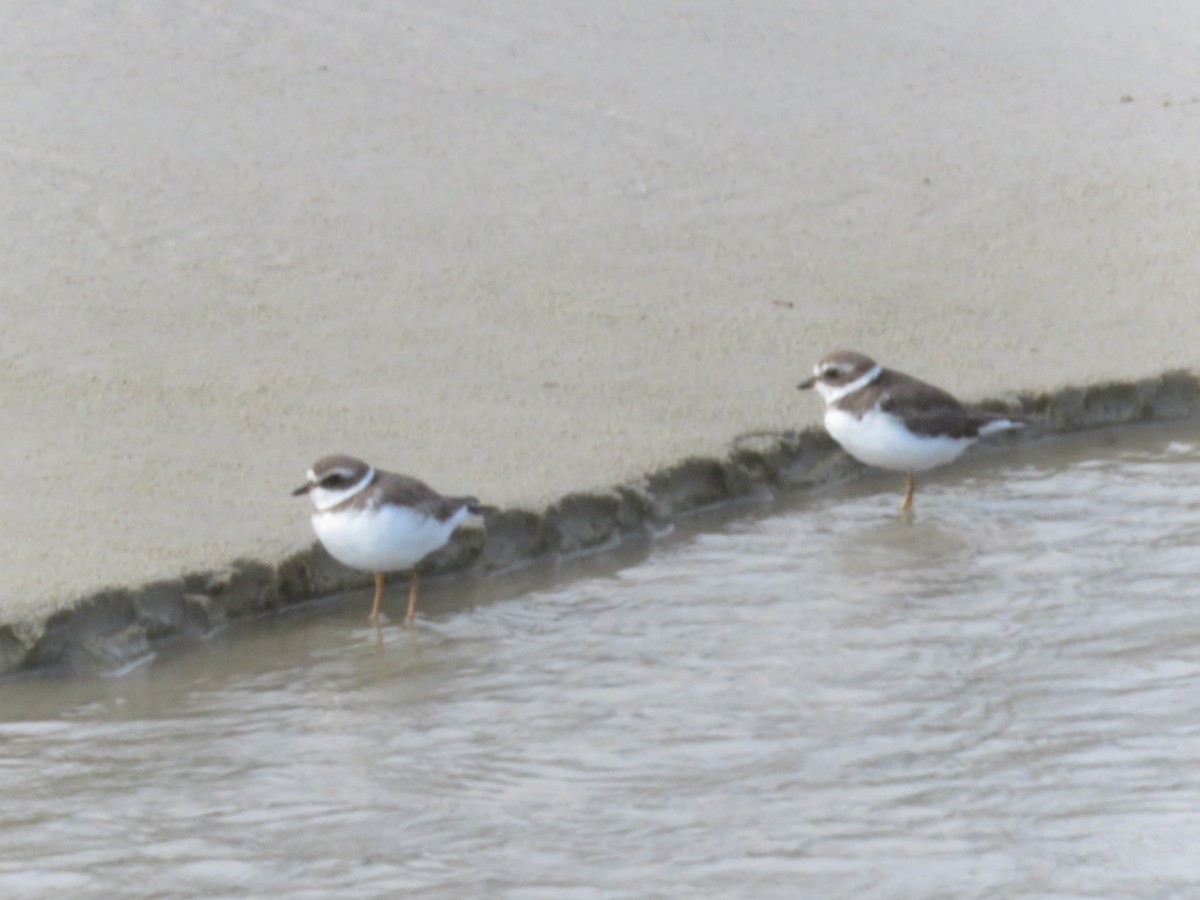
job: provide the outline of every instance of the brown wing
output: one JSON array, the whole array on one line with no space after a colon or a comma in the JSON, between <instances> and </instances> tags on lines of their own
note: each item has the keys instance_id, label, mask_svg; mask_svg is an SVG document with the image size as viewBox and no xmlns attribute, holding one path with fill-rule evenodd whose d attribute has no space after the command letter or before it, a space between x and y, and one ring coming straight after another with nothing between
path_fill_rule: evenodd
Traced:
<instances>
[{"instance_id":1,"label":"brown wing","mask_svg":"<svg viewBox=\"0 0 1200 900\"><path fill-rule=\"evenodd\" d=\"M968 410L954 397L942 389L901 372L888 370L883 373L877 383L881 387L880 409L903 418L914 433L930 436L948 436L954 438L977 438L979 428L993 417L988 414L976 414Z\"/></svg>"},{"instance_id":2,"label":"brown wing","mask_svg":"<svg viewBox=\"0 0 1200 900\"><path fill-rule=\"evenodd\" d=\"M386 472L377 472L377 482L381 497L409 506L440 521L444 521L466 505L473 513L480 506L474 497L447 497L440 494L423 482L407 476Z\"/></svg>"}]
</instances>

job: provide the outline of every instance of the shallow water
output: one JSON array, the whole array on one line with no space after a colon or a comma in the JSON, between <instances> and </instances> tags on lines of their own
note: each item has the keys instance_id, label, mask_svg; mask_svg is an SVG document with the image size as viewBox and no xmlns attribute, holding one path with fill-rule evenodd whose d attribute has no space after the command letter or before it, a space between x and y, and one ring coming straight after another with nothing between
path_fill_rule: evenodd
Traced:
<instances>
[{"instance_id":1,"label":"shallow water","mask_svg":"<svg viewBox=\"0 0 1200 900\"><path fill-rule=\"evenodd\" d=\"M899 478L875 476L816 495L704 517L647 547L469 586L428 584L416 629L367 627L368 596L360 593L242 628L116 679L11 681L0 689L1 896L511 897L1187 897L1200 877L1200 425L1100 433L982 455L930 476L918 488L916 521L898 520ZM388 598L398 617L404 593L397 585Z\"/></svg>"}]
</instances>

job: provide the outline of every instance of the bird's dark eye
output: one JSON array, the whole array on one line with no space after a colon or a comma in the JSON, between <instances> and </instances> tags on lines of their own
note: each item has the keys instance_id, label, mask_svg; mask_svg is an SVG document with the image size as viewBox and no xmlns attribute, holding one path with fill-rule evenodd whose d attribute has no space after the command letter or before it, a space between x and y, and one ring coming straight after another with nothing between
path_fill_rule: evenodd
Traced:
<instances>
[{"instance_id":1,"label":"bird's dark eye","mask_svg":"<svg viewBox=\"0 0 1200 900\"><path fill-rule=\"evenodd\" d=\"M839 377L840 373L838 369L831 367L824 370L822 374L822 377L828 380L835 380Z\"/></svg>"},{"instance_id":2,"label":"bird's dark eye","mask_svg":"<svg viewBox=\"0 0 1200 900\"><path fill-rule=\"evenodd\" d=\"M321 486L327 488L339 488L346 485L347 479L344 475L338 473L334 473L324 477L320 482Z\"/></svg>"}]
</instances>

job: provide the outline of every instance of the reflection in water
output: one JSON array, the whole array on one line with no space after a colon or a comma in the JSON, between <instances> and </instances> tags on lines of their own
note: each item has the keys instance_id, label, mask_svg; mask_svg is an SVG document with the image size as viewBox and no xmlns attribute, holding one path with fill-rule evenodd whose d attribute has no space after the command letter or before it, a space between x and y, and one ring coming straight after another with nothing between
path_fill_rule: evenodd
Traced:
<instances>
[{"instance_id":1,"label":"reflection in water","mask_svg":"<svg viewBox=\"0 0 1200 900\"><path fill-rule=\"evenodd\" d=\"M5 797L0 892L4 897L186 895L512 897L777 896L926 896L1183 896L1200 877L1200 782L1200 609L1194 603L1200 556L1200 428L1191 426L1097 435L975 458L927 480L913 525L896 520L891 490L870 479L811 498L697 523L706 528L612 557L465 587L430 585L428 612L413 631L392 623L377 633L362 615L361 596L253 625L116 680L9 682L0 696L0 789Z\"/></svg>"}]
</instances>

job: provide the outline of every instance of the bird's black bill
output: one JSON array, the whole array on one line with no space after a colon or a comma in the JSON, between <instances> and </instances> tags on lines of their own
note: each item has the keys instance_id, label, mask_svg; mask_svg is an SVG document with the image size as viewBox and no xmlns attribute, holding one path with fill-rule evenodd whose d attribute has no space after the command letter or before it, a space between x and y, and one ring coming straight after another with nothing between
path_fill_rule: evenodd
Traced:
<instances>
[{"instance_id":1,"label":"bird's black bill","mask_svg":"<svg viewBox=\"0 0 1200 900\"><path fill-rule=\"evenodd\" d=\"M305 484L291 492L293 496L299 496L308 493L314 486L314 484L310 482Z\"/></svg>"},{"instance_id":2,"label":"bird's black bill","mask_svg":"<svg viewBox=\"0 0 1200 900\"><path fill-rule=\"evenodd\" d=\"M812 389L815 385L817 379L814 377L800 383L797 387L801 390L805 390Z\"/></svg>"}]
</instances>

